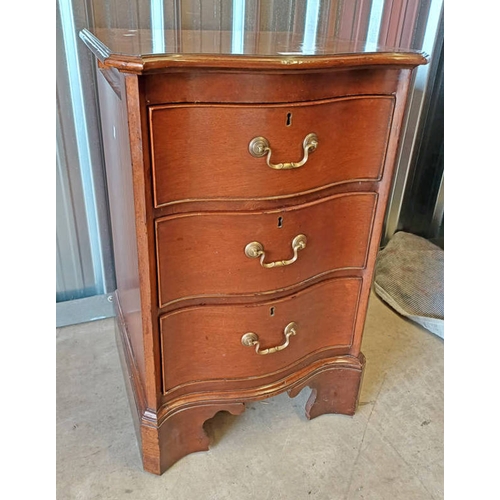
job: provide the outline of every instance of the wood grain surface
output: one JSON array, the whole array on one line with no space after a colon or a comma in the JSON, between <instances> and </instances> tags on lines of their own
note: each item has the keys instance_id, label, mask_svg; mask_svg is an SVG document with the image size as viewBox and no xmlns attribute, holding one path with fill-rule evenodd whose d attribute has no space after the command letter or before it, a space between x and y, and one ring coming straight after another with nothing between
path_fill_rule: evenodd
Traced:
<instances>
[{"instance_id":1,"label":"wood grain surface","mask_svg":"<svg viewBox=\"0 0 500 500\"><path fill-rule=\"evenodd\" d=\"M394 105L394 96L373 96L369 97L351 97L315 102L252 106L230 105L181 105L162 107L150 107L150 121L155 207L187 200L234 199L258 199L286 197L323 188L335 184L364 180L377 180L381 178ZM301 168L286 170L274 170L267 165L265 157L255 158L249 152L249 142L256 137L263 136L269 141L272 152L270 161L274 163L299 162L304 156L303 141L310 132L318 136L318 146Z\"/></svg>"},{"instance_id":2,"label":"wood grain surface","mask_svg":"<svg viewBox=\"0 0 500 500\"><path fill-rule=\"evenodd\" d=\"M184 298L198 297L201 304L206 296L220 296L242 295L253 297L291 287L314 277L340 269L361 269L365 266L377 200L377 193L351 193L329 197L313 203L286 208L280 211L209 213L184 214L160 219L156 221L159 299L160 308ZM244 252L247 244L256 241L262 244L266 253L265 262L289 259L293 256L291 241L301 233L307 237L307 247L298 252L298 259L288 266L269 268L262 267L258 258L248 258Z\"/></svg>"},{"instance_id":3,"label":"wood grain surface","mask_svg":"<svg viewBox=\"0 0 500 500\"><path fill-rule=\"evenodd\" d=\"M142 79L144 83L145 98L147 105L161 105L178 103L249 104L305 102L350 96L383 95L393 95L396 91L399 81L411 73L411 69L401 69L390 65L383 68L364 66L353 68L332 68L321 71L270 71L224 72L206 71L188 72L173 72L144 75Z\"/></svg>"},{"instance_id":4,"label":"wood grain surface","mask_svg":"<svg viewBox=\"0 0 500 500\"><path fill-rule=\"evenodd\" d=\"M303 291L279 300L257 305L223 306L206 306L181 309L161 317L161 345L163 365L163 388L165 393L179 385L211 380L254 379L254 386L260 386L261 379L273 373L278 379L284 369L317 352L340 346L347 347L351 344L362 280L358 278L344 278L329 280L308 288ZM241 337L248 332L257 333L263 349L284 344L284 328L292 321L297 324L297 334L291 337L289 346L281 351L265 355L257 354L254 347L242 346Z\"/></svg>"}]
</instances>

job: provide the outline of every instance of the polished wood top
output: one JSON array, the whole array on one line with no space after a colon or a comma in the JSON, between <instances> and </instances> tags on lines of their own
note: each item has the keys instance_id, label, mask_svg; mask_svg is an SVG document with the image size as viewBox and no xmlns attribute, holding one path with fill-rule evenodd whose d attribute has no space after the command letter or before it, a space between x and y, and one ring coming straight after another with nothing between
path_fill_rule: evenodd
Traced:
<instances>
[{"instance_id":1,"label":"polished wood top","mask_svg":"<svg viewBox=\"0 0 500 500\"><path fill-rule=\"evenodd\" d=\"M407 42L400 41L400 46L382 46L371 28L371 10L364 13L359 2L339 2L335 0L316 0L305 2L241 0L209 0L202 2L179 0L153 0L149 2L138 0L116 6L97 0L93 4L94 28L81 30L80 37L104 65L134 73L157 72L171 68L196 67L228 69L311 70L342 66L375 65L390 65L413 67L427 62L426 57Z\"/></svg>"}]
</instances>

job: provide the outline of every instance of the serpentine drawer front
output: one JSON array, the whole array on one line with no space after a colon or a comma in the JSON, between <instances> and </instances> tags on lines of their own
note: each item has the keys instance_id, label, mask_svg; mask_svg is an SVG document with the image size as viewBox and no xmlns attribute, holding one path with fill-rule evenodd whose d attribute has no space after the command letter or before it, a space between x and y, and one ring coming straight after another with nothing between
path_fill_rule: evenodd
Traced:
<instances>
[{"instance_id":1,"label":"serpentine drawer front","mask_svg":"<svg viewBox=\"0 0 500 500\"><path fill-rule=\"evenodd\" d=\"M327 413L355 413L365 361L361 344L374 268L390 189L412 69L426 61L420 53L381 51L364 54L324 34L316 42L313 54L303 52L303 39L292 32L245 33L243 54L231 54L235 34L207 30L201 21L196 30L166 30L162 45L161 31L135 28L83 30L81 37L98 59L99 100L105 155L117 288L113 297L120 350L137 422L144 469L159 475L188 453L208 449L209 441L202 424L221 410L240 415L246 404L286 392L293 397L308 385L312 390L304 412L309 419ZM304 18L282 25L305 26ZM197 36L203 39L203 54L198 53Z\"/></svg>"},{"instance_id":2,"label":"serpentine drawer front","mask_svg":"<svg viewBox=\"0 0 500 500\"><path fill-rule=\"evenodd\" d=\"M377 201L377 192L338 194L309 204L289 207L285 210L260 212L239 212L182 214L156 219L156 230L158 268L159 308L184 298L198 297L201 302L208 296L252 295L272 292L279 289L289 289L295 285L339 269L363 269L367 264L368 248ZM251 244L260 244L261 255L253 255L244 250ZM293 240L302 234L304 238L301 248L293 249Z\"/></svg>"},{"instance_id":3,"label":"serpentine drawer front","mask_svg":"<svg viewBox=\"0 0 500 500\"><path fill-rule=\"evenodd\" d=\"M156 206L193 199L255 199L285 197L301 192L313 191L329 185L359 180L378 180L382 173L394 106L394 96L355 96L315 102L252 106L232 105L185 105L155 106L149 107L153 166L154 198ZM365 137L370 137L370 141L361 141L354 150L351 143ZM315 135L315 144L305 141L311 135Z\"/></svg>"},{"instance_id":4,"label":"serpentine drawer front","mask_svg":"<svg viewBox=\"0 0 500 500\"><path fill-rule=\"evenodd\" d=\"M212 306L185 308L162 316L160 324L163 379L163 389L165 393L186 391L186 386L191 385L191 392L204 382L211 381L223 391L228 385L239 386L236 382L250 378L254 386L280 379L299 365L334 348L339 352L347 353L352 342L361 286L361 279L351 278L339 278L320 283L286 298L258 304L231 306ZM255 345L243 345L242 337L252 332L260 343L258 353ZM285 328L292 323L295 332L286 340ZM288 346L271 353L272 347L283 347L288 339ZM192 364L185 364L186 355L190 357Z\"/></svg>"}]
</instances>

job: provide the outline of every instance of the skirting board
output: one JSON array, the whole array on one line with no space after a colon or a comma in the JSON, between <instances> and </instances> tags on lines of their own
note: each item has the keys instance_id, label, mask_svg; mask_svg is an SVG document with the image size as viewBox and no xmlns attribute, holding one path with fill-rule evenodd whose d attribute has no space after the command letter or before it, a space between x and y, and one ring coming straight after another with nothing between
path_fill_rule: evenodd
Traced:
<instances>
[{"instance_id":1,"label":"skirting board","mask_svg":"<svg viewBox=\"0 0 500 500\"><path fill-rule=\"evenodd\" d=\"M56 303L56 328L93 321L116 316L112 301L112 294L103 294L75 300L60 302Z\"/></svg>"}]
</instances>

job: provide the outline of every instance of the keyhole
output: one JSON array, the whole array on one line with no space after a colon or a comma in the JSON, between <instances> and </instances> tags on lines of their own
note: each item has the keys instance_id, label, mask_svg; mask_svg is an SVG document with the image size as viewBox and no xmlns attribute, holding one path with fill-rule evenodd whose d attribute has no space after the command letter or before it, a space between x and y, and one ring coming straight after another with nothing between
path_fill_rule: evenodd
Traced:
<instances>
[{"instance_id":1,"label":"keyhole","mask_svg":"<svg viewBox=\"0 0 500 500\"><path fill-rule=\"evenodd\" d=\"M272 306L270 309L270 316L274 316L275 310L274 306L273 308Z\"/></svg>"},{"instance_id":2,"label":"keyhole","mask_svg":"<svg viewBox=\"0 0 500 500\"><path fill-rule=\"evenodd\" d=\"M292 113L287 113L286 126L291 126L292 120Z\"/></svg>"},{"instance_id":3,"label":"keyhole","mask_svg":"<svg viewBox=\"0 0 500 500\"><path fill-rule=\"evenodd\" d=\"M283 219L282 217L278 217L278 225L277 223L278 228L282 228L283 223Z\"/></svg>"}]
</instances>

